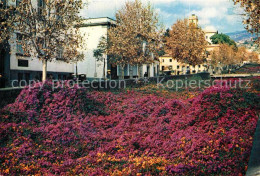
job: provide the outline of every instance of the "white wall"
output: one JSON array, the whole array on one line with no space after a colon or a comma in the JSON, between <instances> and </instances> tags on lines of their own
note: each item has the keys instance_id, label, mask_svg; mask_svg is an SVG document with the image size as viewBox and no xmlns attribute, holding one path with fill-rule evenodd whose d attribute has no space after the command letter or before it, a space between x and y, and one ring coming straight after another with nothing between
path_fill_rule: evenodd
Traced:
<instances>
[{"instance_id":1,"label":"white wall","mask_svg":"<svg viewBox=\"0 0 260 176\"><path fill-rule=\"evenodd\" d=\"M205 38L211 45L212 43L212 42L210 38L218 32L216 31L209 32L205 31Z\"/></svg>"},{"instance_id":2,"label":"white wall","mask_svg":"<svg viewBox=\"0 0 260 176\"><path fill-rule=\"evenodd\" d=\"M84 41L86 42L87 48L83 52L85 56L84 60L80 62L78 62L78 73L81 74L85 74L89 78L103 78L104 61L96 61L96 59L93 55L94 50L98 48L97 47L102 36L107 37L107 34L108 26L104 25L94 25L96 26L92 26L82 27L81 26L80 31L84 37ZM100 18L102 19L91 19L85 22L88 24L91 23L96 23L105 22L109 19L105 18ZM107 56L104 56L105 60L106 60L105 69L105 74L107 74Z\"/></svg>"},{"instance_id":3,"label":"white wall","mask_svg":"<svg viewBox=\"0 0 260 176\"><path fill-rule=\"evenodd\" d=\"M158 71L157 69L157 65L159 65L159 61L158 64L157 62L150 64L143 64L141 67L142 67L142 71L143 77L144 75L147 71L147 66L149 65L150 67L150 71L148 76L153 77L157 76ZM130 76L130 70L129 65L127 65L124 70L124 76ZM138 76L138 66L133 66L133 76ZM117 66L117 76L120 76L119 66ZM154 69L155 67L155 71L154 73Z\"/></svg>"},{"instance_id":4,"label":"white wall","mask_svg":"<svg viewBox=\"0 0 260 176\"><path fill-rule=\"evenodd\" d=\"M13 34L13 35L10 41L9 40L10 48L10 52L11 50L10 57L10 69L13 70L17 70L36 71L42 71L42 62L36 57L31 56L31 57L18 56L16 55L17 51L16 36L16 34ZM74 67L72 63L67 63L59 61L56 61L54 58L54 61L50 62L47 63L47 71L56 72L74 73ZM18 64L18 59L28 60L29 66L27 67L19 67Z\"/></svg>"},{"instance_id":5,"label":"white wall","mask_svg":"<svg viewBox=\"0 0 260 176\"><path fill-rule=\"evenodd\" d=\"M36 57L31 57L17 56L16 53L17 53L16 34L13 34L10 41L9 40L10 48L10 52L11 50L10 57L10 69L13 70L17 70L36 71L42 71L42 62ZM53 72L57 72L72 73L74 72L73 64L66 63L61 61L56 61L56 59L55 58L52 62L48 62L47 65L47 71ZM18 64L18 59L28 60L29 67L19 67ZM7 2L9 6L15 6L16 4L16 0L9 0ZM37 5L37 1L35 0L36 1L32 1L32 4L36 9Z\"/></svg>"}]
</instances>

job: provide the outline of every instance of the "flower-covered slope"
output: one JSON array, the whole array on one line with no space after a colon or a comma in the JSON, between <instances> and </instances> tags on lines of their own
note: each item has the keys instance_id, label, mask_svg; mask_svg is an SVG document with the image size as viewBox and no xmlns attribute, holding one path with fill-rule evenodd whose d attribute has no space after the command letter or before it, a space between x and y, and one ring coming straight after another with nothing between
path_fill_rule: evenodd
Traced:
<instances>
[{"instance_id":1,"label":"flower-covered slope","mask_svg":"<svg viewBox=\"0 0 260 176\"><path fill-rule=\"evenodd\" d=\"M25 88L14 103L1 110L0 135L1 152L0 157L0 174L46 174L73 175L77 174L98 175L237 175L245 173L252 145L252 138L257 124L259 109L259 96L243 90L217 87L207 89L195 97L187 100L167 98L156 95L133 91L122 92L118 94L107 92L88 91L76 87L72 89L66 88L60 88L53 91L51 83L47 82L40 91L40 85L31 90Z\"/></svg>"}]
</instances>

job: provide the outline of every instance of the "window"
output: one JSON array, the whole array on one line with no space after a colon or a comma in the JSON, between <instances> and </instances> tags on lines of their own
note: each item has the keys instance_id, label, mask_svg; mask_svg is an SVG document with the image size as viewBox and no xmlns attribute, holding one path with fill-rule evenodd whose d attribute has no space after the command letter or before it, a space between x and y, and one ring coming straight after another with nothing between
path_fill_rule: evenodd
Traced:
<instances>
[{"instance_id":1,"label":"window","mask_svg":"<svg viewBox=\"0 0 260 176\"><path fill-rule=\"evenodd\" d=\"M17 44L17 49L16 54L22 56L30 56L30 54L24 50L24 45L26 45L25 38L25 36L19 33L17 33L17 42L16 46Z\"/></svg>"},{"instance_id":2,"label":"window","mask_svg":"<svg viewBox=\"0 0 260 176\"><path fill-rule=\"evenodd\" d=\"M61 47L57 47L57 54L56 59L59 60L63 60L63 48Z\"/></svg>"},{"instance_id":3,"label":"window","mask_svg":"<svg viewBox=\"0 0 260 176\"><path fill-rule=\"evenodd\" d=\"M162 59L162 62L164 62L164 59Z\"/></svg>"},{"instance_id":4,"label":"window","mask_svg":"<svg viewBox=\"0 0 260 176\"><path fill-rule=\"evenodd\" d=\"M164 68L166 67L162 66L162 70L166 69Z\"/></svg>"},{"instance_id":5,"label":"window","mask_svg":"<svg viewBox=\"0 0 260 176\"><path fill-rule=\"evenodd\" d=\"M17 34L17 54L19 54L23 55L24 53L24 51L22 45L23 35L18 33Z\"/></svg>"},{"instance_id":6,"label":"window","mask_svg":"<svg viewBox=\"0 0 260 176\"><path fill-rule=\"evenodd\" d=\"M29 60L26 60L18 59L18 67L28 67L29 66L28 61Z\"/></svg>"},{"instance_id":7,"label":"window","mask_svg":"<svg viewBox=\"0 0 260 176\"><path fill-rule=\"evenodd\" d=\"M29 83L30 77L30 73L25 73L25 79L27 83Z\"/></svg>"},{"instance_id":8,"label":"window","mask_svg":"<svg viewBox=\"0 0 260 176\"><path fill-rule=\"evenodd\" d=\"M208 36L206 36L206 39L208 39Z\"/></svg>"},{"instance_id":9,"label":"window","mask_svg":"<svg viewBox=\"0 0 260 176\"><path fill-rule=\"evenodd\" d=\"M38 14L41 16L43 14L43 10L45 6L44 1L45 0L38 0Z\"/></svg>"},{"instance_id":10,"label":"window","mask_svg":"<svg viewBox=\"0 0 260 176\"><path fill-rule=\"evenodd\" d=\"M172 62L172 59L170 59L170 62Z\"/></svg>"},{"instance_id":11,"label":"window","mask_svg":"<svg viewBox=\"0 0 260 176\"><path fill-rule=\"evenodd\" d=\"M23 73L18 73L18 81L19 83L22 79L23 81Z\"/></svg>"},{"instance_id":12,"label":"window","mask_svg":"<svg viewBox=\"0 0 260 176\"><path fill-rule=\"evenodd\" d=\"M191 67L187 66L187 70L188 69Z\"/></svg>"},{"instance_id":13,"label":"window","mask_svg":"<svg viewBox=\"0 0 260 176\"><path fill-rule=\"evenodd\" d=\"M62 80L63 76L64 75L59 74L58 76L58 80Z\"/></svg>"},{"instance_id":14,"label":"window","mask_svg":"<svg viewBox=\"0 0 260 176\"><path fill-rule=\"evenodd\" d=\"M199 68L201 68L201 65L198 65Z\"/></svg>"},{"instance_id":15,"label":"window","mask_svg":"<svg viewBox=\"0 0 260 176\"><path fill-rule=\"evenodd\" d=\"M179 67L181 66L177 65L177 69L181 68Z\"/></svg>"}]
</instances>

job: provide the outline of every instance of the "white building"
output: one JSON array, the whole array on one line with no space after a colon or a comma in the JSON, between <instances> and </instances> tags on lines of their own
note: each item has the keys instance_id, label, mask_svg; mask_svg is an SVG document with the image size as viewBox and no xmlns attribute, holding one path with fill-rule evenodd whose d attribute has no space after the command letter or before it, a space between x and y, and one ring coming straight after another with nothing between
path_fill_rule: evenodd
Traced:
<instances>
[{"instance_id":1,"label":"white building","mask_svg":"<svg viewBox=\"0 0 260 176\"><path fill-rule=\"evenodd\" d=\"M104 67L105 69L105 77L107 77L108 65L109 67L108 61L108 57L104 54L103 60L97 61L97 60L94 56L94 50L98 48L97 47L102 37L107 37L107 33L109 28L114 22L115 21L111 19L106 17L104 18L92 18L84 20L84 23L80 29L81 32L84 37L84 40L86 44L87 49L83 51L84 56L84 60L77 63L77 70L78 74L82 74L86 75L87 78L93 78L91 79L98 78L103 78Z\"/></svg>"},{"instance_id":2,"label":"white building","mask_svg":"<svg viewBox=\"0 0 260 176\"><path fill-rule=\"evenodd\" d=\"M120 74L120 70L118 66L112 66L109 62L108 56L104 55L105 61L99 61L93 56L94 52L98 45L102 37L107 37L108 30L110 26L115 24L115 22L112 18L104 17L102 18L90 18L85 20L84 23L80 29L81 32L87 45L87 50L83 51L85 58L83 61L77 63L77 68L78 74L84 74L89 79L103 79L104 67L105 69L105 78L112 79L117 79ZM152 64L146 64L142 65L142 76L147 75L148 77L152 77L157 76L159 68L159 62L154 61L156 62ZM124 74L125 78L130 78L130 70L128 64L124 69ZM138 76L138 67L134 65L133 70L133 75L134 77Z\"/></svg>"},{"instance_id":3,"label":"white building","mask_svg":"<svg viewBox=\"0 0 260 176\"><path fill-rule=\"evenodd\" d=\"M16 39L19 39L19 33L14 33L8 43L5 44L7 47L0 46L0 87L11 86L12 80L18 80L18 82L22 80L26 80L27 81L36 79L40 80L42 77L42 62L38 58L30 56L26 56L23 51L22 46L16 42ZM70 75L74 73L74 64L69 64L55 59L51 62L47 62L47 76L51 77L55 79L67 79ZM16 6L17 1L6 0L4 5L11 6L11 5ZM37 1L35 1L35 6L37 6ZM0 7L3 8L5 7Z\"/></svg>"},{"instance_id":4,"label":"white building","mask_svg":"<svg viewBox=\"0 0 260 176\"><path fill-rule=\"evenodd\" d=\"M212 42L210 38L214 35L219 33L218 32L218 31L211 29L213 30L205 29L203 30L205 34L205 38L211 46Z\"/></svg>"}]
</instances>

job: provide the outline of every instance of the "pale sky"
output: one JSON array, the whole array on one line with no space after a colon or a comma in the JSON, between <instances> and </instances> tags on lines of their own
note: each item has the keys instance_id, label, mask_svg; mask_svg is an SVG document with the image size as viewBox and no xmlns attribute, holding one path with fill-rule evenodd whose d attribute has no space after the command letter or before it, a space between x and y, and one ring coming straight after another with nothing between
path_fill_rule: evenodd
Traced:
<instances>
[{"instance_id":1,"label":"pale sky","mask_svg":"<svg viewBox=\"0 0 260 176\"><path fill-rule=\"evenodd\" d=\"M242 21L242 16L240 15L243 11L239 7L234 5L232 0L150 0L151 3L160 16L161 22L163 22L166 28L170 27L175 23L177 19L181 19L189 17L192 14L196 14L199 19L199 24L203 29L207 28L211 29L215 29L223 33L241 31L245 30ZM124 4L126 0L88 0L88 6L83 10L82 15L86 18L109 17L114 19L115 14L116 10L120 9ZM145 4L148 0L142 0Z\"/></svg>"}]
</instances>

